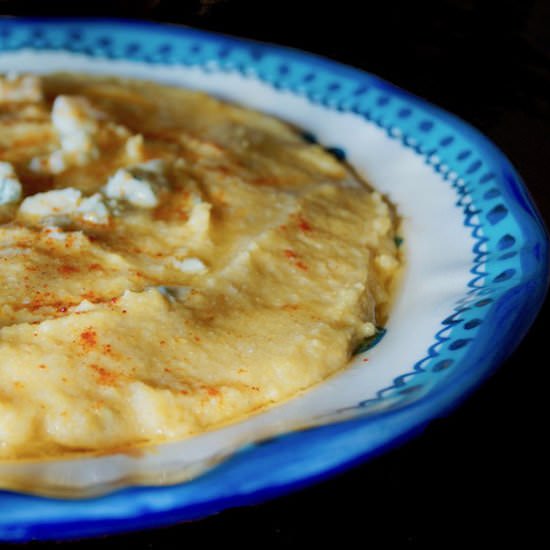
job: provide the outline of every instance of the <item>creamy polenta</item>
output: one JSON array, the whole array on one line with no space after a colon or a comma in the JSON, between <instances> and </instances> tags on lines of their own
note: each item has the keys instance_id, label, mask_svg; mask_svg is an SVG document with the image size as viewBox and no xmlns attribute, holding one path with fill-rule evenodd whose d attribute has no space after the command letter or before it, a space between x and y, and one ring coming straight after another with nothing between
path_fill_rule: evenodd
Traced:
<instances>
[{"instance_id":1,"label":"creamy polenta","mask_svg":"<svg viewBox=\"0 0 550 550\"><path fill-rule=\"evenodd\" d=\"M384 321L399 264L395 241L395 214L382 196L365 185L351 170L317 145L306 142L296 130L274 118L216 100L204 94L137 81L60 74L41 77L9 75L0 78L0 459L44 458L86 452L100 452L182 438L243 417L312 386L346 365L355 347Z\"/></svg>"}]
</instances>

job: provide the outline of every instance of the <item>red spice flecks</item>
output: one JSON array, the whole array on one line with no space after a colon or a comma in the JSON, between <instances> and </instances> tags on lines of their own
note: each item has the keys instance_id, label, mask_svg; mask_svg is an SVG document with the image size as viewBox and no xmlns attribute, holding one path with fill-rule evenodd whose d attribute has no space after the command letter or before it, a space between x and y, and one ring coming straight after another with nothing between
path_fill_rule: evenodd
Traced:
<instances>
[{"instance_id":1,"label":"red spice flecks","mask_svg":"<svg viewBox=\"0 0 550 550\"><path fill-rule=\"evenodd\" d=\"M101 385L107 385L111 386L115 384L117 380L118 376L97 364L90 364L89 367L95 371L96 375L96 382Z\"/></svg>"},{"instance_id":2,"label":"red spice flecks","mask_svg":"<svg viewBox=\"0 0 550 550\"><path fill-rule=\"evenodd\" d=\"M68 235L66 239L65 240L65 248L71 248L73 245L75 241L75 237L72 235Z\"/></svg>"},{"instance_id":3,"label":"red spice flecks","mask_svg":"<svg viewBox=\"0 0 550 550\"><path fill-rule=\"evenodd\" d=\"M42 308L52 308L58 310L62 307L64 307L63 303L58 301L50 302L41 298L38 296L33 299L33 301L26 304L23 304L16 307L13 309L26 309L32 312L36 311ZM40 295L40 291L35 294Z\"/></svg>"},{"instance_id":4,"label":"red spice flecks","mask_svg":"<svg viewBox=\"0 0 550 550\"><path fill-rule=\"evenodd\" d=\"M205 388L209 396L216 397L220 396L220 391L215 388L211 387L207 387Z\"/></svg>"},{"instance_id":5,"label":"red spice flecks","mask_svg":"<svg viewBox=\"0 0 550 550\"><path fill-rule=\"evenodd\" d=\"M97 334L92 327L89 327L80 334L80 340L82 345L87 348L91 348L97 344Z\"/></svg>"},{"instance_id":6,"label":"red spice flecks","mask_svg":"<svg viewBox=\"0 0 550 550\"><path fill-rule=\"evenodd\" d=\"M201 338L198 336L194 336L194 339L197 343L201 341Z\"/></svg>"},{"instance_id":7,"label":"red spice flecks","mask_svg":"<svg viewBox=\"0 0 550 550\"><path fill-rule=\"evenodd\" d=\"M187 395L189 392L186 390L180 390L179 393L185 395Z\"/></svg>"},{"instance_id":8,"label":"red spice flecks","mask_svg":"<svg viewBox=\"0 0 550 550\"><path fill-rule=\"evenodd\" d=\"M303 231L310 231L313 229L312 228L308 221L303 218L299 218L298 221L298 227Z\"/></svg>"},{"instance_id":9,"label":"red spice flecks","mask_svg":"<svg viewBox=\"0 0 550 550\"><path fill-rule=\"evenodd\" d=\"M93 263L88 266L88 268L89 270L94 271L104 271L104 268L98 263Z\"/></svg>"},{"instance_id":10,"label":"red spice flecks","mask_svg":"<svg viewBox=\"0 0 550 550\"><path fill-rule=\"evenodd\" d=\"M298 268L304 271L307 271L308 269L307 265L300 261L297 261L295 264L297 268Z\"/></svg>"},{"instance_id":11,"label":"red spice flecks","mask_svg":"<svg viewBox=\"0 0 550 550\"><path fill-rule=\"evenodd\" d=\"M154 210L153 215L154 220L170 221L177 220L185 222L189 219L188 213L182 208L169 203L161 206Z\"/></svg>"},{"instance_id":12,"label":"red spice flecks","mask_svg":"<svg viewBox=\"0 0 550 550\"><path fill-rule=\"evenodd\" d=\"M93 303L96 303L101 301L101 300L93 291L89 291L80 295L82 299L85 299Z\"/></svg>"},{"instance_id":13,"label":"red spice flecks","mask_svg":"<svg viewBox=\"0 0 550 550\"><path fill-rule=\"evenodd\" d=\"M284 251L284 255L288 258L296 258L297 256L297 254L293 251L289 249L285 249Z\"/></svg>"},{"instance_id":14,"label":"red spice flecks","mask_svg":"<svg viewBox=\"0 0 550 550\"><path fill-rule=\"evenodd\" d=\"M62 306L57 309L58 312L63 313L67 312L68 308L66 306Z\"/></svg>"},{"instance_id":15,"label":"red spice flecks","mask_svg":"<svg viewBox=\"0 0 550 550\"><path fill-rule=\"evenodd\" d=\"M361 360L365 363L366 363L370 360L368 358L364 358Z\"/></svg>"},{"instance_id":16,"label":"red spice flecks","mask_svg":"<svg viewBox=\"0 0 550 550\"><path fill-rule=\"evenodd\" d=\"M69 264L64 264L58 268L58 272L62 275L69 275L75 273L77 273L81 270L75 266L73 266Z\"/></svg>"}]
</instances>

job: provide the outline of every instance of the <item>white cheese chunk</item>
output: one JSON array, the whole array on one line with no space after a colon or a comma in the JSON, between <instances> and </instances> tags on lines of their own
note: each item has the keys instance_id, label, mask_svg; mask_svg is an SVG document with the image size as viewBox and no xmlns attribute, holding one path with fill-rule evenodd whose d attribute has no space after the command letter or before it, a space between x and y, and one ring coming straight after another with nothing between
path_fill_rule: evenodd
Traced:
<instances>
[{"instance_id":1,"label":"white cheese chunk","mask_svg":"<svg viewBox=\"0 0 550 550\"><path fill-rule=\"evenodd\" d=\"M67 169L70 165L70 160L65 152L61 150L57 150L47 156L35 157L31 159L28 166L30 170L40 173L44 172L54 174L58 174Z\"/></svg>"},{"instance_id":2,"label":"white cheese chunk","mask_svg":"<svg viewBox=\"0 0 550 550\"><path fill-rule=\"evenodd\" d=\"M14 73L10 73L3 77L0 77L0 102L39 102L43 99L41 81L37 76L31 75L18 75Z\"/></svg>"},{"instance_id":3,"label":"white cheese chunk","mask_svg":"<svg viewBox=\"0 0 550 550\"><path fill-rule=\"evenodd\" d=\"M89 197L82 199L77 209L77 212L84 221L90 223L100 225L109 224L109 212L103 200L102 196L98 193L97 193Z\"/></svg>"},{"instance_id":4,"label":"white cheese chunk","mask_svg":"<svg viewBox=\"0 0 550 550\"><path fill-rule=\"evenodd\" d=\"M5 162L0 162L0 205L16 202L20 200L22 193L22 187L20 182L11 163Z\"/></svg>"},{"instance_id":5,"label":"white cheese chunk","mask_svg":"<svg viewBox=\"0 0 550 550\"><path fill-rule=\"evenodd\" d=\"M102 199L101 194L95 194L90 197L84 198L79 190L72 188L66 188L37 194L27 197L21 204L19 210L19 214L24 217L43 218L47 219L65 216L80 219L85 222L93 224L105 224L109 223L109 212Z\"/></svg>"},{"instance_id":6,"label":"white cheese chunk","mask_svg":"<svg viewBox=\"0 0 550 550\"><path fill-rule=\"evenodd\" d=\"M179 270L185 273L200 273L206 271L207 269L206 265L198 258L187 258L182 260L172 259L172 264Z\"/></svg>"},{"instance_id":7,"label":"white cheese chunk","mask_svg":"<svg viewBox=\"0 0 550 550\"><path fill-rule=\"evenodd\" d=\"M98 121L104 117L103 113L96 110L86 98L78 96L58 95L55 100L52 109L52 123L59 137L62 151L67 155L72 156L72 160L78 164L82 164L99 156L95 141L95 137L98 130Z\"/></svg>"},{"instance_id":8,"label":"white cheese chunk","mask_svg":"<svg viewBox=\"0 0 550 550\"><path fill-rule=\"evenodd\" d=\"M54 190L35 194L24 199L20 206L19 213L25 216L40 217L44 217L60 215L69 215L76 211L81 199L81 192L73 188L64 188L66 189Z\"/></svg>"},{"instance_id":9,"label":"white cheese chunk","mask_svg":"<svg viewBox=\"0 0 550 550\"><path fill-rule=\"evenodd\" d=\"M131 137L127 139L125 146L125 151L127 159L132 163L136 163L141 162L144 158L145 151L144 148L144 140L142 135L138 134Z\"/></svg>"},{"instance_id":10,"label":"white cheese chunk","mask_svg":"<svg viewBox=\"0 0 550 550\"><path fill-rule=\"evenodd\" d=\"M45 226L42 230L42 234L45 238L49 239L53 239L54 241L58 241L61 243L66 243L67 239L70 234L65 232L60 228L56 226L52 225L53 226Z\"/></svg>"},{"instance_id":11,"label":"white cheese chunk","mask_svg":"<svg viewBox=\"0 0 550 550\"><path fill-rule=\"evenodd\" d=\"M71 166L86 164L99 156L99 152L96 141L100 121L106 119L105 114L94 108L87 98L80 96L58 95L53 103L51 115L52 124L59 138L61 148L46 156L32 158L28 165L32 171L56 174L63 172Z\"/></svg>"},{"instance_id":12,"label":"white cheese chunk","mask_svg":"<svg viewBox=\"0 0 550 550\"><path fill-rule=\"evenodd\" d=\"M120 168L108 181L102 190L108 198L123 200L135 206L143 208L153 208L159 205L158 194L159 190L167 185L167 181L165 176L166 166L164 161L160 159L156 159L147 162L128 166L124 168Z\"/></svg>"}]
</instances>

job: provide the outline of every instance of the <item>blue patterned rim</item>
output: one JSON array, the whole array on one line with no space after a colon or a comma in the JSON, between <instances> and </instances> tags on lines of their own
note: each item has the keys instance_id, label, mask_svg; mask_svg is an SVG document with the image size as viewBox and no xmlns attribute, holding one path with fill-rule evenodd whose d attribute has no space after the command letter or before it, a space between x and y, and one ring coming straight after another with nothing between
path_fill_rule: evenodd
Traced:
<instances>
[{"instance_id":1,"label":"blue patterned rim","mask_svg":"<svg viewBox=\"0 0 550 550\"><path fill-rule=\"evenodd\" d=\"M483 135L455 117L374 76L309 54L179 27L124 20L34 19L8 19L0 21L0 52L26 49L68 51L106 59L121 59L155 64L196 66L205 71L236 72L299 95L334 111L357 113L424 158L456 191L457 203L473 238L473 260L468 291L444 321L424 357L374 398L357 404L367 412L373 404L385 403L384 411L347 421L284 435L249 446L216 468L191 482L169 487L137 487L118 491L104 497L75 501L54 500L0 490L0 540L58 539L91 536L156 526L202 517L226 508L256 502L300 487L380 452L423 429L427 422L454 407L513 351L533 321L543 301L549 276L548 241L544 225L517 173L506 158Z\"/></svg>"}]
</instances>

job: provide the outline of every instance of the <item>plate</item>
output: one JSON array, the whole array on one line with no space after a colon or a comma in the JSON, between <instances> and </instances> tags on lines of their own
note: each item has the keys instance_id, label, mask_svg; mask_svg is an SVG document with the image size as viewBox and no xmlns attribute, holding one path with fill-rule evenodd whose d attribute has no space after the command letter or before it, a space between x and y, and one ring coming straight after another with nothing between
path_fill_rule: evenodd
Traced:
<instances>
[{"instance_id":1,"label":"plate","mask_svg":"<svg viewBox=\"0 0 550 550\"><path fill-rule=\"evenodd\" d=\"M57 539L83 537L157 526L198 518L230 507L257 502L310 483L381 452L422 429L428 422L452 409L514 349L531 324L543 300L548 280L548 241L543 223L512 164L485 138L462 121L372 75L306 53L174 26L118 20L64 19L0 19L0 72L15 71L49 72L63 70L130 76L198 89L276 115L296 125L351 164L396 204L403 219L404 249L408 265L384 338L373 348L356 355L347 370L286 403L234 425L179 442L160 445L152 453L0 465L0 540Z\"/></svg>"}]
</instances>

